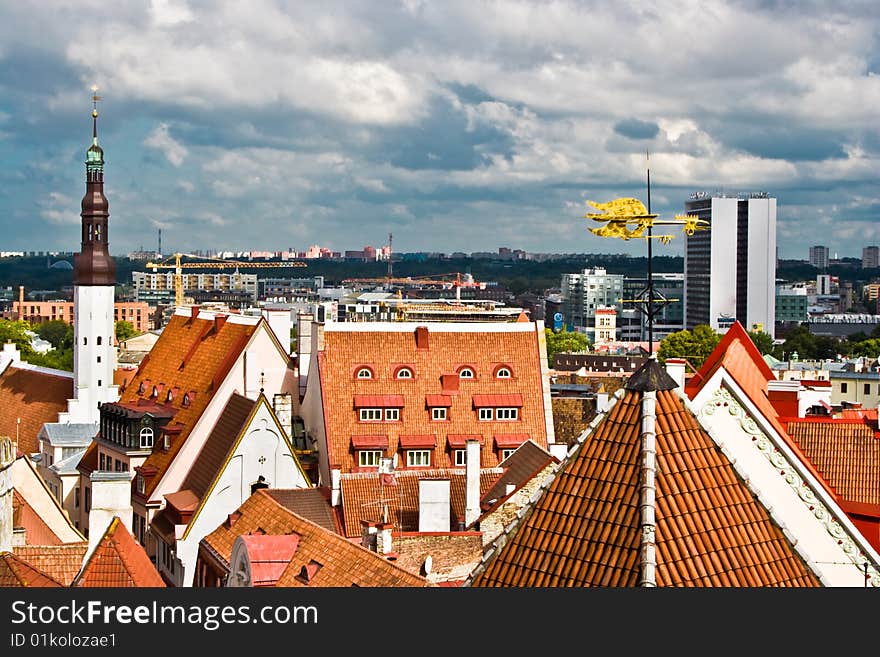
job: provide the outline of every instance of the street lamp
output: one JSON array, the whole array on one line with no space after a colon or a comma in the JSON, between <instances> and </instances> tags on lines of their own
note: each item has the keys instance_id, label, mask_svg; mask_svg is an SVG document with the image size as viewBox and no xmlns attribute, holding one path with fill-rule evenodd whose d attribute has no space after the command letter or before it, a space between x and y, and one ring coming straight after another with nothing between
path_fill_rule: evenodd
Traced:
<instances>
[{"instance_id":1,"label":"street lamp","mask_svg":"<svg viewBox=\"0 0 880 657\"><path fill-rule=\"evenodd\" d=\"M685 235L693 235L696 231L708 229L708 222L693 215L675 215L673 219L666 220L658 219L659 215L650 213L650 169L648 165L647 172L647 207L637 198L618 198L606 203L586 202L600 212L589 212L584 216L604 224L600 227L588 229L593 233L601 237L624 239L645 239L647 246L647 300L635 299L633 303L643 303L639 308L647 319L648 327L649 357L653 357L653 329L654 319L661 309L672 300L662 296L659 300L655 297L652 275L652 244L655 239L666 245L674 236L670 234L653 235L652 230L654 226L680 226Z\"/></svg>"}]
</instances>

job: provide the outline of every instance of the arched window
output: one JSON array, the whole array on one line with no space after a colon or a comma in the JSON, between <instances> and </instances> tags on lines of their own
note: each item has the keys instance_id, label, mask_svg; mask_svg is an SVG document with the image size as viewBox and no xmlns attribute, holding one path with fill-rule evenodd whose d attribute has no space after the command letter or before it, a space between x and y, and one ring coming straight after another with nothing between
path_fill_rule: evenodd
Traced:
<instances>
[{"instance_id":1,"label":"arched window","mask_svg":"<svg viewBox=\"0 0 880 657\"><path fill-rule=\"evenodd\" d=\"M469 367L463 367L459 372L459 377L462 379L471 379L475 378L474 370Z\"/></svg>"},{"instance_id":2,"label":"arched window","mask_svg":"<svg viewBox=\"0 0 880 657\"><path fill-rule=\"evenodd\" d=\"M190 403L190 399L189 395L185 393L182 399L182 406L185 408L189 407Z\"/></svg>"},{"instance_id":3,"label":"arched window","mask_svg":"<svg viewBox=\"0 0 880 657\"><path fill-rule=\"evenodd\" d=\"M158 387L156 386L154 386L152 390L152 392L151 397L156 398L158 397Z\"/></svg>"},{"instance_id":4,"label":"arched window","mask_svg":"<svg viewBox=\"0 0 880 657\"><path fill-rule=\"evenodd\" d=\"M365 367L361 367L361 368L357 370L356 378L361 379L373 379L373 374L370 368Z\"/></svg>"},{"instance_id":5,"label":"arched window","mask_svg":"<svg viewBox=\"0 0 880 657\"><path fill-rule=\"evenodd\" d=\"M102 343L102 338L103 337L99 336L97 338L97 345L99 345L99 347Z\"/></svg>"},{"instance_id":6,"label":"arched window","mask_svg":"<svg viewBox=\"0 0 880 657\"><path fill-rule=\"evenodd\" d=\"M173 394L171 390L170 389L167 393L166 398L166 402L171 402L173 399Z\"/></svg>"},{"instance_id":7,"label":"arched window","mask_svg":"<svg viewBox=\"0 0 880 657\"><path fill-rule=\"evenodd\" d=\"M154 435L153 430L149 427L145 427L141 429L139 437L140 439L140 448L152 448L154 440Z\"/></svg>"},{"instance_id":8,"label":"arched window","mask_svg":"<svg viewBox=\"0 0 880 657\"><path fill-rule=\"evenodd\" d=\"M511 370L507 367L501 367L497 369L495 376L499 379L509 379L512 375Z\"/></svg>"},{"instance_id":9,"label":"arched window","mask_svg":"<svg viewBox=\"0 0 880 657\"><path fill-rule=\"evenodd\" d=\"M406 367L402 367L397 371L396 376L397 379L413 379L413 372L410 368Z\"/></svg>"}]
</instances>

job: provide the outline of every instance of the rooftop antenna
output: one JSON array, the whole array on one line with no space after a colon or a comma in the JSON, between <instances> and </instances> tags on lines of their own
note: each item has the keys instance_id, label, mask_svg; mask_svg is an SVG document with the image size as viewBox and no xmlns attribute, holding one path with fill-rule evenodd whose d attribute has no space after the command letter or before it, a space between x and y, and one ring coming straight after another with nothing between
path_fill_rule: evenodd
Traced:
<instances>
[{"instance_id":1,"label":"rooftop antenna","mask_svg":"<svg viewBox=\"0 0 880 657\"><path fill-rule=\"evenodd\" d=\"M162 231L160 226L158 229L158 249L157 253L161 258L162 250Z\"/></svg>"},{"instance_id":2,"label":"rooftop antenna","mask_svg":"<svg viewBox=\"0 0 880 657\"><path fill-rule=\"evenodd\" d=\"M388 242L388 265L387 269L388 289L390 290L391 286L391 282L393 279L392 254L392 243L393 235L389 231Z\"/></svg>"}]
</instances>

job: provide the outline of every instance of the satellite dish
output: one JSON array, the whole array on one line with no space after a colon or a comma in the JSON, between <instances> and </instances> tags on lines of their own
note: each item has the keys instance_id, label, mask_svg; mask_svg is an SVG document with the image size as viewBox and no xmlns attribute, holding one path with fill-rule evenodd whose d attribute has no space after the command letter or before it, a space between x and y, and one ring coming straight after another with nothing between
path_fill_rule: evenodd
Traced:
<instances>
[{"instance_id":1,"label":"satellite dish","mask_svg":"<svg viewBox=\"0 0 880 657\"><path fill-rule=\"evenodd\" d=\"M423 572L426 576L430 574L432 570L432 556L428 555L425 559L422 568Z\"/></svg>"}]
</instances>

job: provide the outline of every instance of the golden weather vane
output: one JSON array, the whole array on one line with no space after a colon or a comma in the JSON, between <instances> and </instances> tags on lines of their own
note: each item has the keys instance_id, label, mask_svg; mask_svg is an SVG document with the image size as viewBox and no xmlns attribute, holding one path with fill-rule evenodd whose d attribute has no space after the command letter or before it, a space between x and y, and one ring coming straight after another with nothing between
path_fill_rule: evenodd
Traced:
<instances>
[{"instance_id":1,"label":"golden weather vane","mask_svg":"<svg viewBox=\"0 0 880 657\"><path fill-rule=\"evenodd\" d=\"M98 87L95 83L91 87L92 94L93 108L93 115L97 117L97 103L102 100L101 96L97 95Z\"/></svg>"}]
</instances>

